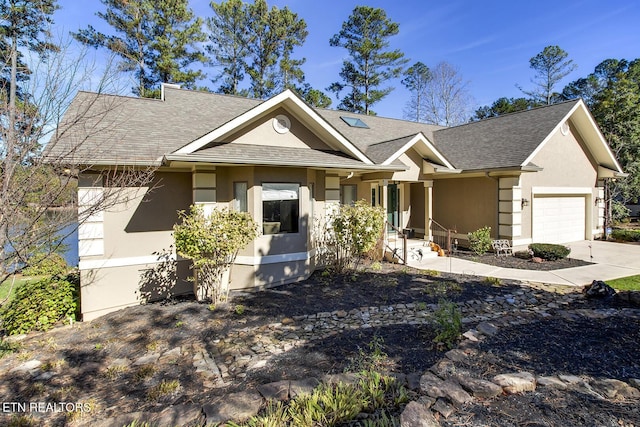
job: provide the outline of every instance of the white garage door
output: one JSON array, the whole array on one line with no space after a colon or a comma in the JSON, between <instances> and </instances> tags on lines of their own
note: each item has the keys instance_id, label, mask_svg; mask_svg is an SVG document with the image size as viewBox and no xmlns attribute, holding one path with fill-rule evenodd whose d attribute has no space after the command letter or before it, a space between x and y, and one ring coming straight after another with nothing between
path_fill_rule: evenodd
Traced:
<instances>
[{"instance_id":1,"label":"white garage door","mask_svg":"<svg viewBox=\"0 0 640 427\"><path fill-rule=\"evenodd\" d=\"M581 240L585 239L585 196L552 197L536 196L533 201L533 212L532 237L534 243L564 243Z\"/></svg>"}]
</instances>

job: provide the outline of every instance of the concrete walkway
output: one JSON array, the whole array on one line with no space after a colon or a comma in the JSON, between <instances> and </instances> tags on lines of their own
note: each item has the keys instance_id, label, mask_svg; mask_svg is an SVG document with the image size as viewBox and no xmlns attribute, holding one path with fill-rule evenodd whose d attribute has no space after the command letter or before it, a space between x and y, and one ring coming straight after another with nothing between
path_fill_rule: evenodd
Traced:
<instances>
[{"instance_id":1,"label":"concrete walkway","mask_svg":"<svg viewBox=\"0 0 640 427\"><path fill-rule=\"evenodd\" d=\"M603 241L579 241L565 245L571 248L570 258L593 262L594 264L585 266L548 271L526 270L505 268L477 263L453 257L426 258L421 261L413 260L408 261L411 267L454 273L542 283L581 286L590 283L594 280L607 280L640 274L640 245L618 243Z\"/></svg>"}]
</instances>

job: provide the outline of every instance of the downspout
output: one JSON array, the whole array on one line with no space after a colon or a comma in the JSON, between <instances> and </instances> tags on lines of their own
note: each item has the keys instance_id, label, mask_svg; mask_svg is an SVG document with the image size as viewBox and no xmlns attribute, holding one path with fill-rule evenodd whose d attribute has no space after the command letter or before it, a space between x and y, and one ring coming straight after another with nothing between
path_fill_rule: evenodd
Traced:
<instances>
[{"instance_id":1,"label":"downspout","mask_svg":"<svg viewBox=\"0 0 640 427\"><path fill-rule=\"evenodd\" d=\"M496 182L496 195L497 195L495 204L496 208L494 221L495 229L495 237L496 239L500 238L499 231L499 221L500 205L499 207L500 197L499 178L494 177L490 176L489 171L485 172L485 177Z\"/></svg>"}]
</instances>

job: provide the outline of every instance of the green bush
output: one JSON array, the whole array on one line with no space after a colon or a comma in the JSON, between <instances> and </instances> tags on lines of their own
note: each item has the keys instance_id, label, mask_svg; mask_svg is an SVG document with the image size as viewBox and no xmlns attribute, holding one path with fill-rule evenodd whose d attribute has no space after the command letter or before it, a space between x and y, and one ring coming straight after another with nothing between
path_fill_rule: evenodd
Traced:
<instances>
[{"instance_id":1,"label":"green bush","mask_svg":"<svg viewBox=\"0 0 640 427\"><path fill-rule=\"evenodd\" d=\"M8 335L27 333L34 330L45 331L49 329L60 320L75 319L77 304L77 292L79 285L78 277L69 275L65 278L55 277L49 277L37 281L24 283L16 292L15 297L0 310L0 317L2 321L2 326Z\"/></svg>"},{"instance_id":2,"label":"green bush","mask_svg":"<svg viewBox=\"0 0 640 427\"><path fill-rule=\"evenodd\" d=\"M545 260L552 261L565 258L570 254L570 248L562 245L556 244L543 244L535 243L529 245L529 249L533 250L533 256L541 258Z\"/></svg>"},{"instance_id":3,"label":"green bush","mask_svg":"<svg viewBox=\"0 0 640 427\"><path fill-rule=\"evenodd\" d=\"M461 314L456 304L447 300L440 300L437 309L434 314L437 334L433 341L443 345L447 348L450 349L454 347L461 334L462 323Z\"/></svg>"},{"instance_id":4,"label":"green bush","mask_svg":"<svg viewBox=\"0 0 640 427\"><path fill-rule=\"evenodd\" d=\"M352 205L342 205L339 210L331 219L333 227L326 229L330 236L326 239L336 252L333 262L333 267L336 272L341 273L357 266L362 257L376 248L384 229L384 222L385 214L383 208L370 206L367 201L361 200Z\"/></svg>"},{"instance_id":5,"label":"green bush","mask_svg":"<svg viewBox=\"0 0 640 427\"><path fill-rule=\"evenodd\" d=\"M636 242L640 241L640 230L636 230L614 229L610 235L611 238L616 240L630 242Z\"/></svg>"},{"instance_id":6,"label":"green bush","mask_svg":"<svg viewBox=\"0 0 640 427\"><path fill-rule=\"evenodd\" d=\"M468 234L468 237L471 250L475 252L477 255L481 255L487 252L491 247L491 227L486 226Z\"/></svg>"},{"instance_id":7,"label":"green bush","mask_svg":"<svg viewBox=\"0 0 640 427\"><path fill-rule=\"evenodd\" d=\"M22 269L22 274L26 276L37 276L44 275L55 276L64 274L70 269L65 259L60 255L56 253L41 253L33 256L29 261L29 265Z\"/></svg>"}]
</instances>

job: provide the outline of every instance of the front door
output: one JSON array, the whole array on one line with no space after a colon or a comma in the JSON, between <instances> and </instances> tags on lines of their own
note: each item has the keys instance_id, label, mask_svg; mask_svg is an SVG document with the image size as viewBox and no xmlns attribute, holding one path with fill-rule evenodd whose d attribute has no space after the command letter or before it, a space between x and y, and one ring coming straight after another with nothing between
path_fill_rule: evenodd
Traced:
<instances>
[{"instance_id":1,"label":"front door","mask_svg":"<svg viewBox=\"0 0 640 427\"><path fill-rule=\"evenodd\" d=\"M387 221L396 227L399 227L399 188L397 184L389 184L387 187Z\"/></svg>"}]
</instances>

